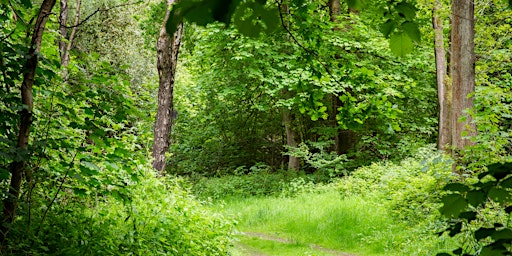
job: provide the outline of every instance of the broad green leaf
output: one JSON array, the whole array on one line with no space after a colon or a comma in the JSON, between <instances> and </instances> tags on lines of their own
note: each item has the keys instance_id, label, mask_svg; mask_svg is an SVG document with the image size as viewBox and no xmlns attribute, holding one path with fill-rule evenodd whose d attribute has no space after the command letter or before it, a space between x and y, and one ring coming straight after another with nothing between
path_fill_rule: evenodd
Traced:
<instances>
[{"instance_id":1,"label":"broad green leaf","mask_svg":"<svg viewBox=\"0 0 512 256\"><path fill-rule=\"evenodd\" d=\"M475 239L479 240L487 237L492 235L495 231L495 229L493 228L480 228L474 233Z\"/></svg>"},{"instance_id":2,"label":"broad green leaf","mask_svg":"<svg viewBox=\"0 0 512 256\"><path fill-rule=\"evenodd\" d=\"M446 191L450 191L459 192L461 193L469 191L470 189L469 187L463 184L459 183L449 183L451 184L447 184L443 189Z\"/></svg>"},{"instance_id":3,"label":"broad green leaf","mask_svg":"<svg viewBox=\"0 0 512 256\"><path fill-rule=\"evenodd\" d=\"M466 196L466 198L469 204L475 207L483 203L486 199L486 197L484 192L479 190L472 190L474 191L469 191Z\"/></svg>"},{"instance_id":4,"label":"broad green leaf","mask_svg":"<svg viewBox=\"0 0 512 256\"><path fill-rule=\"evenodd\" d=\"M400 2L402 3L398 3L395 8L398 12L402 16L406 19L410 21L414 19L416 15L416 7L415 7L411 4L404 2Z\"/></svg>"},{"instance_id":5,"label":"broad green leaf","mask_svg":"<svg viewBox=\"0 0 512 256\"><path fill-rule=\"evenodd\" d=\"M356 10L361 10L364 6L364 4L362 0L345 0L349 8Z\"/></svg>"},{"instance_id":6,"label":"broad green leaf","mask_svg":"<svg viewBox=\"0 0 512 256\"><path fill-rule=\"evenodd\" d=\"M462 218L466 219L469 222L476 219L477 215L477 213L472 211L466 211L468 212L463 212L459 214L459 217Z\"/></svg>"},{"instance_id":7,"label":"broad green leaf","mask_svg":"<svg viewBox=\"0 0 512 256\"><path fill-rule=\"evenodd\" d=\"M491 236L494 240L505 239L512 239L512 230L508 228L500 230L494 232Z\"/></svg>"},{"instance_id":8,"label":"broad green leaf","mask_svg":"<svg viewBox=\"0 0 512 256\"><path fill-rule=\"evenodd\" d=\"M406 33L402 32L400 33L395 33L391 36L390 41L390 48L393 54L402 57L412 52L413 48L413 43L411 39Z\"/></svg>"},{"instance_id":9,"label":"broad green leaf","mask_svg":"<svg viewBox=\"0 0 512 256\"><path fill-rule=\"evenodd\" d=\"M396 22L394 20L388 19L388 21L381 25L380 32L384 35L387 39L396 26Z\"/></svg>"},{"instance_id":10,"label":"broad green leaf","mask_svg":"<svg viewBox=\"0 0 512 256\"><path fill-rule=\"evenodd\" d=\"M464 211L467 206L467 202L466 201L461 195L457 194L447 194L449 195L445 195L442 199L443 205L444 203L443 207L441 207L440 211L444 216L449 217L457 217L460 213Z\"/></svg>"},{"instance_id":11,"label":"broad green leaf","mask_svg":"<svg viewBox=\"0 0 512 256\"><path fill-rule=\"evenodd\" d=\"M413 22L408 21L403 23L402 23L401 27L412 40L418 43L420 43L421 39L421 33L419 29L417 24Z\"/></svg>"},{"instance_id":12,"label":"broad green leaf","mask_svg":"<svg viewBox=\"0 0 512 256\"><path fill-rule=\"evenodd\" d=\"M505 203L509 201L511 197L509 192L507 190L500 188L498 188L494 187L489 190L488 197L494 201L497 202L501 203Z\"/></svg>"}]
</instances>

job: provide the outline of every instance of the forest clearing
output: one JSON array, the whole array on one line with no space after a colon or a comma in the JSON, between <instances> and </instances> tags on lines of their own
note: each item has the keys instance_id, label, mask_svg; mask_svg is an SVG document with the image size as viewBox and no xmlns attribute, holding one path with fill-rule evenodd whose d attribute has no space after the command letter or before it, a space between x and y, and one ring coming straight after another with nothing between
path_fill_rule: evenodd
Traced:
<instances>
[{"instance_id":1,"label":"forest clearing","mask_svg":"<svg viewBox=\"0 0 512 256\"><path fill-rule=\"evenodd\" d=\"M473 255L512 255L512 4L511 0L147 0L0 0L0 189L1 197L0 255L150 255L229 256L304 255L318 256Z\"/></svg>"}]
</instances>

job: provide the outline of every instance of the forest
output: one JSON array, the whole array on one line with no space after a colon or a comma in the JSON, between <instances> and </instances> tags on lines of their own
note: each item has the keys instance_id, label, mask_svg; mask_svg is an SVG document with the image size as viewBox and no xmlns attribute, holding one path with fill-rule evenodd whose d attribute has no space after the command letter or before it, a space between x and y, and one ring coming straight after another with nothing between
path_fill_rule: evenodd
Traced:
<instances>
[{"instance_id":1,"label":"forest","mask_svg":"<svg viewBox=\"0 0 512 256\"><path fill-rule=\"evenodd\" d=\"M215 255L248 256L283 255L347 256L370 255L512 255L512 0L85 0L0 0L0 192L1 198L0 255Z\"/></svg>"}]
</instances>

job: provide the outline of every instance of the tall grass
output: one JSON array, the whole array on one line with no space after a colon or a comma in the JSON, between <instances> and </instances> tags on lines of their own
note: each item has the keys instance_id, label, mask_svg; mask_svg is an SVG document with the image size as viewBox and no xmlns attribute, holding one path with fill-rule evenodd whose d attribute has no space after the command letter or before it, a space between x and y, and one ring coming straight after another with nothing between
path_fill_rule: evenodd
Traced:
<instances>
[{"instance_id":1,"label":"tall grass","mask_svg":"<svg viewBox=\"0 0 512 256\"><path fill-rule=\"evenodd\" d=\"M312 193L300 195L294 198L251 198L242 200L228 199L222 210L227 214L238 216L240 230L275 234L302 243L311 243L342 251L364 253L368 255L383 255L393 250L394 246L402 236L398 235L402 229L399 225L395 225L385 209L357 197L342 198L339 192L334 190L323 193L317 194Z\"/></svg>"}]
</instances>

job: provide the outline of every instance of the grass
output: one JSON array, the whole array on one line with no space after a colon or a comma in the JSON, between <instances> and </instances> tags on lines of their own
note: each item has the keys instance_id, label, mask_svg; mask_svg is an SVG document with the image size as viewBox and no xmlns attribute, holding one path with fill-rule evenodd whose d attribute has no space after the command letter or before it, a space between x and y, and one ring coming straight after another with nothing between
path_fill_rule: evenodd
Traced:
<instances>
[{"instance_id":1,"label":"grass","mask_svg":"<svg viewBox=\"0 0 512 256\"><path fill-rule=\"evenodd\" d=\"M269 239L261 239L253 237L240 237L239 245L264 253L254 255L334 255L321 250L314 250L313 245L359 256L366 255L370 256L377 255L433 255L441 251L451 251L454 242L445 238L440 238L431 232L427 232L417 227L410 227L393 219L383 207L376 203L368 201L359 196L342 197L336 188L319 193L305 193L293 198L267 197L237 198L227 198L221 203L217 203L212 206L224 215L233 216L238 220L237 229L242 232L267 234ZM271 237L278 237L294 242L286 243L279 241L273 241Z\"/></svg>"},{"instance_id":2,"label":"grass","mask_svg":"<svg viewBox=\"0 0 512 256\"><path fill-rule=\"evenodd\" d=\"M299 195L294 198L268 198L227 199L223 205L216 205L224 214L237 216L239 221L238 229L242 231L260 232L274 235L295 241L299 244L315 244L324 247L349 252L354 252L360 255L395 255L392 250L400 243L404 235L403 227L394 224L392 219L388 215L385 209L356 197L344 198L335 190L317 194L313 193ZM275 253L274 255L288 255Z\"/></svg>"},{"instance_id":3,"label":"grass","mask_svg":"<svg viewBox=\"0 0 512 256\"><path fill-rule=\"evenodd\" d=\"M338 255L338 254L316 248L314 248L310 245L296 242L288 243L283 243L279 241L268 240L255 237L249 237L241 235L242 236L238 236L238 246L235 246L232 256L262 255L269 255L292 256L304 255L313 256L329 256Z\"/></svg>"}]
</instances>

